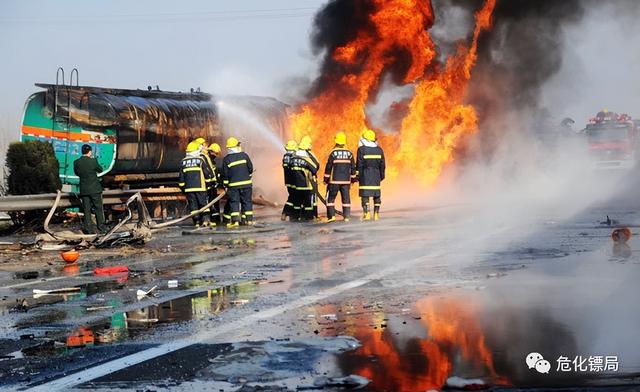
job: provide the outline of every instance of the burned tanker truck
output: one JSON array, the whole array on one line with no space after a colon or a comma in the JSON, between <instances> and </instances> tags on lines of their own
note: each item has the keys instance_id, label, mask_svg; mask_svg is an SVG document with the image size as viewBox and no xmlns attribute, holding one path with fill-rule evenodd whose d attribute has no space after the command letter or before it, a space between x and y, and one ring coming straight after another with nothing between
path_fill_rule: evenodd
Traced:
<instances>
[{"instance_id":1,"label":"burned tanker truck","mask_svg":"<svg viewBox=\"0 0 640 392\"><path fill-rule=\"evenodd\" d=\"M208 141L223 144L224 132L216 100L212 95L198 91L192 91L187 93L160 91L157 87L144 90L134 90L59 84L38 84L44 91L36 92L27 99L21 129L21 141L39 140L51 143L59 166L59 175L64 191L73 192L77 191L78 179L73 170L73 162L81 156L81 146L86 143L92 146L95 156L105 171L100 174L105 186L113 188L132 187L175 186L181 161L186 145L195 138L202 137ZM266 124L278 139L283 140L287 137L286 121L288 105L271 98L263 97L234 97L235 102L246 102L248 108ZM263 142L248 143L251 153L260 155Z\"/></svg>"}]
</instances>

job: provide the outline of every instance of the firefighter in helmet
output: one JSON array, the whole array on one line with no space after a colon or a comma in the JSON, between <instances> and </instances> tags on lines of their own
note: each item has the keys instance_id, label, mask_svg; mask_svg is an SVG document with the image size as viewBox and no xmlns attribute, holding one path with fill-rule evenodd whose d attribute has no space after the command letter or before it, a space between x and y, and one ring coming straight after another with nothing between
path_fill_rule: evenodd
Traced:
<instances>
[{"instance_id":1,"label":"firefighter in helmet","mask_svg":"<svg viewBox=\"0 0 640 392\"><path fill-rule=\"evenodd\" d=\"M220 155L221 151L220 145L212 142L204 152L203 156L211 168L212 176L209 180L208 185L208 200L210 202L216 199L218 195L218 186L221 184L220 173L217 167L216 158ZM216 202L210 209L211 213L211 222L212 226L215 226L215 222L219 221L220 217L220 208L219 210L220 203Z\"/></svg>"},{"instance_id":2,"label":"firefighter in helmet","mask_svg":"<svg viewBox=\"0 0 640 392\"><path fill-rule=\"evenodd\" d=\"M310 219L314 220L318 218L318 213L316 193L318 191L317 172L320 166L319 161L316 157L311 150L312 148L312 139L308 136L304 136L301 140L298 146L298 152L302 151L304 156L310 160L311 164L315 169L311 172L311 185L312 189L310 193L310 197L312 205L311 208ZM307 214L305 211L305 217Z\"/></svg>"},{"instance_id":3,"label":"firefighter in helmet","mask_svg":"<svg viewBox=\"0 0 640 392\"><path fill-rule=\"evenodd\" d=\"M339 192L341 197L344 221L348 223L350 215L350 185L355 179L355 161L352 153L346 146L346 133L340 132L335 135L335 145L330 153L325 167L324 178L324 182L327 186L327 193L326 197L327 209L327 222L335 221L335 201Z\"/></svg>"},{"instance_id":4,"label":"firefighter in helmet","mask_svg":"<svg viewBox=\"0 0 640 392\"><path fill-rule=\"evenodd\" d=\"M228 137L226 144L228 152L223 160L222 167L222 173L223 183L227 190L228 203L230 207L230 213L231 221L227 226L231 228L239 227L241 215L245 217L245 223L249 225L253 225L252 192L252 181L253 165L248 155L243 151L238 140L234 137Z\"/></svg>"},{"instance_id":5,"label":"firefighter in helmet","mask_svg":"<svg viewBox=\"0 0 640 392\"><path fill-rule=\"evenodd\" d=\"M291 168L291 159L295 154L298 147L295 140L289 140L285 146L285 153L283 156L282 165L284 173L284 178L285 184L288 194L288 198L284 205L282 212L281 220L285 221L288 217L291 220L295 216L294 211L295 192L293 175L293 171Z\"/></svg>"},{"instance_id":6,"label":"firefighter in helmet","mask_svg":"<svg viewBox=\"0 0 640 392\"><path fill-rule=\"evenodd\" d=\"M371 216L369 206L369 199L373 197L374 208L374 212L373 216L374 220L378 220L381 203L381 183L385 177L385 162L384 153L381 147L379 147L376 141L376 136L374 131L368 129L363 132L357 152L356 166L359 185L359 196L361 197L363 212L363 220L370 220Z\"/></svg>"},{"instance_id":7,"label":"firefighter in helmet","mask_svg":"<svg viewBox=\"0 0 640 392\"><path fill-rule=\"evenodd\" d=\"M187 145L186 152L186 156L182 161L179 176L179 186L186 195L189 210L192 214L206 206L207 202L207 186L206 179L212 176L209 165L205 162L201 155L201 145L195 142L191 142ZM193 221L196 228L209 225L207 211L193 215Z\"/></svg>"},{"instance_id":8,"label":"firefighter in helmet","mask_svg":"<svg viewBox=\"0 0 640 392\"><path fill-rule=\"evenodd\" d=\"M316 176L318 169L317 161L312 158L309 150L311 149L310 138L302 139L295 154L291 159L291 166L293 183L295 190L294 213L297 213L295 218L303 220L314 220L316 216L314 213L314 207L316 203L315 193L318 185L314 183L314 177Z\"/></svg>"}]
</instances>

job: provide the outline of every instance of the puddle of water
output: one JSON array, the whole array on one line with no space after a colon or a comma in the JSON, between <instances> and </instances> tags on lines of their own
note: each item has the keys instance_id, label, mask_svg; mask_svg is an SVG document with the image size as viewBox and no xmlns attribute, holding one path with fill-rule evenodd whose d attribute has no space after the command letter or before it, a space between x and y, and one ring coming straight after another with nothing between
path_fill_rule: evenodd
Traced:
<instances>
[{"instance_id":1,"label":"puddle of water","mask_svg":"<svg viewBox=\"0 0 640 392\"><path fill-rule=\"evenodd\" d=\"M115 313L109 318L97 323L80 327L65 336L58 337L56 341L63 344L57 344L55 352L60 354L72 349L96 345L115 343L138 339L150 333L159 328L173 324L190 321L207 320L227 309L248 304L254 300L260 295L270 294L287 290L290 279L283 279L290 271L286 270L275 279L268 281L250 281L239 284L197 293L156 304L135 310ZM115 289L122 283L111 281L98 284L92 283L91 293L108 290ZM27 324L20 324L21 328L43 324L45 329L49 328L46 324L47 315L43 315L29 320ZM122 305L120 298L104 301L103 306L117 308ZM69 311L76 312L73 316L80 317L88 313L85 306ZM42 345L46 357L51 355L51 345ZM185 286L196 287L202 283L199 279L194 282L185 282ZM60 312L59 320L69 317L69 313ZM30 355L38 355L39 350L31 350Z\"/></svg>"}]
</instances>

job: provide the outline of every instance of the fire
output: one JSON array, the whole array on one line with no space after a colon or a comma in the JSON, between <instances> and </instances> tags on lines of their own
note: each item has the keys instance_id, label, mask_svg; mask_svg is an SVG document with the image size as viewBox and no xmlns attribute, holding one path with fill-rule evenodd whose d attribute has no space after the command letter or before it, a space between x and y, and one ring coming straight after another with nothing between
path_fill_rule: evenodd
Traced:
<instances>
[{"instance_id":1,"label":"fire","mask_svg":"<svg viewBox=\"0 0 640 392\"><path fill-rule=\"evenodd\" d=\"M345 131L352 145L359 139L362 131L370 127L366 113L366 105L375 99L384 78L391 68L403 70L396 83L415 85L415 92L399 130L378 133L381 145L386 151L389 178L397 178L400 173L406 173L426 185L432 185L440 174L444 165L452 161L455 148L465 136L477 131L477 118L474 108L463 103L465 93L477 55L477 41L481 32L491 27L491 17L496 0L487 0L475 16L476 23L471 44L467 47L461 44L456 54L447 60L443 67L433 63L438 53L428 31L434 24L434 15L430 0L369 0L372 6L364 11L366 1L355 2L357 10L368 13L368 27L362 29L347 43L334 49L330 55L333 66L320 77L321 91L290 117L291 127L296 139L309 134L314 141L314 150L319 157L325 157L333 146L333 135L340 130Z\"/></svg>"}]
</instances>

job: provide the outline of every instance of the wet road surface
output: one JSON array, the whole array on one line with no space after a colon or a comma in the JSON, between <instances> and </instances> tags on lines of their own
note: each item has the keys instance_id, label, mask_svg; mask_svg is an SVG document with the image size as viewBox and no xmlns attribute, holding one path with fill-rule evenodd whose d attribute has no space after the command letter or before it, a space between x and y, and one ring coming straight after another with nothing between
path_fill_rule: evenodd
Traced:
<instances>
[{"instance_id":1,"label":"wet road surface","mask_svg":"<svg viewBox=\"0 0 640 392\"><path fill-rule=\"evenodd\" d=\"M3 387L47 390L90 389L121 389L246 390L259 387L274 390L316 390L363 386L366 390L411 391L438 389L455 381L477 379L475 387L519 388L620 386L623 391L639 382L640 358L637 339L639 258L637 238L616 247L610 239L611 227L600 224L606 213L630 226L638 226L635 201L606 200L572 215L541 209L524 219L483 214L464 204L425 209L419 214L398 210L384 213L382 221L323 224L288 224L269 218L264 223L269 230L228 234L182 235L182 228L168 233L173 250L152 255L97 256L74 270L52 265L45 281L17 279L11 274L3 274L0 368ZM608 369L559 371L558 358L616 357L616 371L611 360ZM528 367L524 358L533 351L542 354L552 367L546 375ZM117 276L94 276L93 267L128 263L131 273ZM71 294L35 297L31 289L80 288ZM135 291L154 288L157 296L138 298ZM16 298L27 300L28 311L16 311Z\"/></svg>"}]
</instances>

